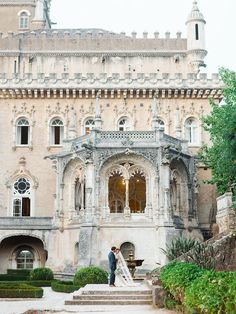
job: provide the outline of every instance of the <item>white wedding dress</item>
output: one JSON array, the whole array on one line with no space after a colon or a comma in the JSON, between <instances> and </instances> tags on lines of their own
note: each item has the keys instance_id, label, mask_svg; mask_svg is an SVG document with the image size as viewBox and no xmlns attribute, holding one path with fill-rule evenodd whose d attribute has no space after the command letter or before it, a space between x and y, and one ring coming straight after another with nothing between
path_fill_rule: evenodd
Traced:
<instances>
[{"instance_id":1,"label":"white wedding dress","mask_svg":"<svg viewBox=\"0 0 236 314\"><path fill-rule=\"evenodd\" d=\"M138 284L135 284L128 268L123 256L121 252L120 251L117 255L116 253L117 264L117 268L115 272L116 276L115 281L115 285L118 287L135 286Z\"/></svg>"}]
</instances>

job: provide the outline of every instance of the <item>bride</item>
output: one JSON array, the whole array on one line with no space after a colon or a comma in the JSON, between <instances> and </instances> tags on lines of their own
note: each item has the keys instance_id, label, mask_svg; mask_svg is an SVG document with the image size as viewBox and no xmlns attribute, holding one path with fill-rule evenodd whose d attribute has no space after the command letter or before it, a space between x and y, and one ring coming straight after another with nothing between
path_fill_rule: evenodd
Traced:
<instances>
[{"instance_id":1,"label":"bride","mask_svg":"<svg viewBox=\"0 0 236 314\"><path fill-rule=\"evenodd\" d=\"M117 262L117 268L115 272L116 277L115 281L115 285L118 287L133 286L134 286L133 278L132 277L127 266L123 256L119 249L117 247L115 254Z\"/></svg>"}]
</instances>

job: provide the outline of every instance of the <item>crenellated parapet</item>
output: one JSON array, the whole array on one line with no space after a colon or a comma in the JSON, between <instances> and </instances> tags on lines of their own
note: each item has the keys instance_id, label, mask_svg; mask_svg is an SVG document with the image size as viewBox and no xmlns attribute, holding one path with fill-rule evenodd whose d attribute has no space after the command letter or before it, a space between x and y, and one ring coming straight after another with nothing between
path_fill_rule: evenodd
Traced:
<instances>
[{"instance_id":1,"label":"crenellated parapet","mask_svg":"<svg viewBox=\"0 0 236 314\"><path fill-rule=\"evenodd\" d=\"M172 74L168 73L159 74L155 73L127 73L123 75L116 73L111 74L107 73L101 73L98 75L94 73L76 73L72 75L68 73L63 73L59 75L55 73L45 74L47 73L39 73L36 75L32 73L27 73L23 75L14 74L9 77L6 73L0 73L0 98L39 98L37 97L46 98L71 98L95 98L97 93L101 91L101 96L105 98L153 98L154 96L162 98L222 98L224 85L220 79L218 74L212 74L211 78L207 77L207 74L201 74L197 75L193 73L188 73L186 77L179 73Z\"/></svg>"},{"instance_id":2,"label":"crenellated parapet","mask_svg":"<svg viewBox=\"0 0 236 314\"><path fill-rule=\"evenodd\" d=\"M0 34L0 55L6 54L11 47L19 47L17 44L21 41L21 52L27 54L27 53L36 54L41 52L55 54L62 52L69 54L82 52L84 51L87 53L91 52L122 51L126 52L139 51L147 52L151 50L155 52L160 51L180 51L185 52L187 49L187 39L181 37L181 33L177 32L176 36L171 37L169 31L161 38L158 31L151 35L146 32L143 33L142 37L137 37L136 31L129 35L122 31L120 34L100 29L42 29L24 33L18 33L14 34L11 30L7 34Z\"/></svg>"}]
</instances>

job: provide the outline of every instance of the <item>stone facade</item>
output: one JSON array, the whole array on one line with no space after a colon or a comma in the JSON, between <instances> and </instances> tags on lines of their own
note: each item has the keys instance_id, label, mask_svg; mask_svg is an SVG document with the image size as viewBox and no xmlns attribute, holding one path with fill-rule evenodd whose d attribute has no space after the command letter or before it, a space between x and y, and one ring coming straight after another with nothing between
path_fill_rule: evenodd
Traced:
<instances>
[{"instance_id":1,"label":"stone facade","mask_svg":"<svg viewBox=\"0 0 236 314\"><path fill-rule=\"evenodd\" d=\"M206 54L204 32L205 21L195 1L186 23L188 37L183 39L180 33L173 39L168 32L162 39L157 32L150 39L145 32L143 38L137 38L134 32L130 37L123 33L116 34L100 29L88 29L66 30L50 29L49 9L50 1L21 0L9 1L0 0L0 13L12 20L8 30L0 18L0 26L3 34L0 40L0 118L1 150L0 191L0 245L1 255L0 272L5 272L7 268L41 266L46 265L58 271L71 271L80 266L95 264L107 266L107 254L111 245L121 246L125 255L131 249L135 251L135 257L144 259L143 269L151 269L158 263L165 264L165 258L160 249L166 247L173 237L181 234L202 239L208 234L215 219L216 212L214 187L202 184L202 180L209 178L210 172L197 162L195 155L202 144L209 141L209 137L202 128L201 117L210 113L209 97L221 101L223 85L216 73L210 78L200 71ZM28 23L18 12L29 12L28 29L19 29L16 23Z\"/></svg>"}]
</instances>

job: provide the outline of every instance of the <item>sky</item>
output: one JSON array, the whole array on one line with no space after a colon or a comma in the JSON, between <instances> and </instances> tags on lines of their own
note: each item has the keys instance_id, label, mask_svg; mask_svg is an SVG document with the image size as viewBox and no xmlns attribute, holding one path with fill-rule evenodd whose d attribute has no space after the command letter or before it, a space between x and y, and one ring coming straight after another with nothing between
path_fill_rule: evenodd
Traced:
<instances>
[{"instance_id":1,"label":"sky","mask_svg":"<svg viewBox=\"0 0 236 314\"><path fill-rule=\"evenodd\" d=\"M134 29L140 38L145 30L149 33L149 37L153 37L154 31L159 31L161 37L165 37L165 31L171 31L171 37L175 37L178 31L182 31L182 37L186 37L186 27L185 23L188 15L191 10L193 0L52 0L51 5L51 21L58 23L52 28L100 28L119 33L124 31L129 36ZM208 54L205 60L207 67L201 72L216 73L220 67L223 66L232 70L236 71L236 0L198 0L198 7L205 17L206 23L206 47Z\"/></svg>"}]
</instances>

